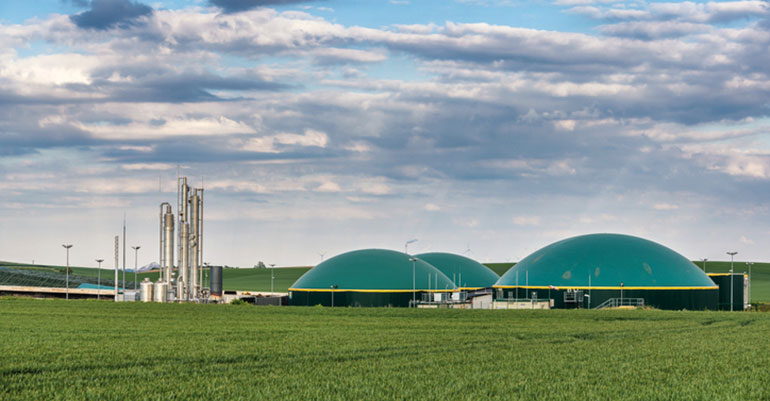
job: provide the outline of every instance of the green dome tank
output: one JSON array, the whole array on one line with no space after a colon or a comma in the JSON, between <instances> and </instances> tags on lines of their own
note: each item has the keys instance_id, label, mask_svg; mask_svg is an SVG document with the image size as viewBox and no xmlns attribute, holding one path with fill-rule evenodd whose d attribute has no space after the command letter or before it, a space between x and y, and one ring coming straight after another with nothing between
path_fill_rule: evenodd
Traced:
<instances>
[{"instance_id":1,"label":"green dome tank","mask_svg":"<svg viewBox=\"0 0 770 401\"><path fill-rule=\"evenodd\" d=\"M619 296L644 298L647 305L667 309L716 309L715 301L718 296L718 287L706 274L685 257L662 245L639 237L617 234L591 234L569 238L544 247L528 256L515 265L498 280L494 287L500 289L499 295L510 297L513 289L522 289L526 291L517 291L517 297L522 294L540 296L549 293L551 298L556 294L555 305L560 306L559 291L578 290L585 293L578 303L582 307L598 305L606 299ZM587 291L593 292L587 298Z\"/></svg>"},{"instance_id":2,"label":"green dome tank","mask_svg":"<svg viewBox=\"0 0 770 401\"><path fill-rule=\"evenodd\" d=\"M438 292L455 291L456 287L450 279L429 263L417 258L413 261L411 256L397 251L378 249L364 249L341 254L326 260L304 274L289 289L291 305L331 305L333 300L334 306L410 306L414 290L417 301L424 292Z\"/></svg>"},{"instance_id":3,"label":"green dome tank","mask_svg":"<svg viewBox=\"0 0 770 401\"><path fill-rule=\"evenodd\" d=\"M433 252L415 255L418 259L422 259L432 265L453 281L457 285L459 290L472 290L492 287L497 281L499 277L496 273L487 267L467 257L450 253Z\"/></svg>"}]
</instances>

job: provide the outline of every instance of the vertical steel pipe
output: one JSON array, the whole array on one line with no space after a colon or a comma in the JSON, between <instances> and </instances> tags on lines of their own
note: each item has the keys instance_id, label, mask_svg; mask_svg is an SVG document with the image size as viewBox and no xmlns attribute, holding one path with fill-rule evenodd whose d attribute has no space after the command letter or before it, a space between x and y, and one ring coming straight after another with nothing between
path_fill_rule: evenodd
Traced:
<instances>
[{"instance_id":1,"label":"vertical steel pipe","mask_svg":"<svg viewBox=\"0 0 770 401\"><path fill-rule=\"evenodd\" d=\"M199 251L198 247L199 233L199 203L200 201L197 190L192 191L191 204L190 227L189 237L190 247L190 256L191 260L190 267L190 272L189 297L192 299L197 299L198 297Z\"/></svg>"},{"instance_id":2,"label":"vertical steel pipe","mask_svg":"<svg viewBox=\"0 0 770 401\"><path fill-rule=\"evenodd\" d=\"M177 283L178 285L177 295L180 301L187 301L189 298L188 278L189 262L189 224L184 223L181 227L181 238L180 240L182 248L181 259L181 263L179 267L179 271Z\"/></svg>"},{"instance_id":3,"label":"vertical steel pipe","mask_svg":"<svg viewBox=\"0 0 770 401\"><path fill-rule=\"evenodd\" d=\"M163 281L170 285L173 281L174 244L174 217L170 205L167 205L164 217L164 233L165 237L164 244L164 250L165 254L164 259L165 265L161 267L165 270L165 276Z\"/></svg>"}]
</instances>

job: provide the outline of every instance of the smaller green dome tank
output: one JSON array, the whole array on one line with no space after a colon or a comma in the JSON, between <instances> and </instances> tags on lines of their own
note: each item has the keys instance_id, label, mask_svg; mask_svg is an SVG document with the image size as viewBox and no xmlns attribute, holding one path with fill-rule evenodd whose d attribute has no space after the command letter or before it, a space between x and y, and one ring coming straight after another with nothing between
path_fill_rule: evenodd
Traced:
<instances>
[{"instance_id":1,"label":"smaller green dome tank","mask_svg":"<svg viewBox=\"0 0 770 401\"><path fill-rule=\"evenodd\" d=\"M413 288L413 266L414 268L414 287L417 291L446 290L455 290L456 288L452 281L432 265L420 259L412 260L411 256L401 252L381 249L364 249L341 254L326 260L313 268L300 277L291 287L288 291L328 291L334 286L335 291L374 292L411 292Z\"/></svg>"},{"instance_id":2,"label":"smaller green dome tank","mask_svg":"<svg viewBox=\"0 0 770 401\"><path fill-rule=\"evenodd\" d=\"M432 265L453 281L462 290L472 290L492 287L497 281L499 277L496 273L487 267L467 257L450 253L433 252L415 255L418 259L422 259Z\"/></svg>"}]
</instances>

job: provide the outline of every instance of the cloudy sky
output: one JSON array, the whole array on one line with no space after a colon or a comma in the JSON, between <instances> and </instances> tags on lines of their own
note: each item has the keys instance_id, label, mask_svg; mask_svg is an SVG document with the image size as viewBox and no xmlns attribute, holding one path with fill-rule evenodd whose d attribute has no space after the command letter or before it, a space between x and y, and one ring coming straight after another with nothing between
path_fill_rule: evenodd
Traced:
<instances>
[{"instance_id":1,"label":"cloudy sky","mask_svg":"<svg viewBox=\"0 0 770 401\"><path fill-rule=\"evenodd\" d=\"M113 236L120 233L124 212L128 221L128 245L141 245L139 264L157 260L158 204L175 201L177 172L205 188L205 260L215 264L251 266L260 261L282 265L315 264L324 256L364 247L403 249L405 241L416 238L409 251L450 251L485 261L515 261L553 241L583 233L616 232L641 236L664 244L691 258L728 259L724 251L737 250L741 260L770 260L770 4L766 1L687 2L560 0L555 1L467 0L356 1L348 0L199 0L195 1L105 0L0 1L0 260L64 264L63 242L72 243L71 263L92 266L95 258L113 259Z\"/></svg>"}]
</instances>

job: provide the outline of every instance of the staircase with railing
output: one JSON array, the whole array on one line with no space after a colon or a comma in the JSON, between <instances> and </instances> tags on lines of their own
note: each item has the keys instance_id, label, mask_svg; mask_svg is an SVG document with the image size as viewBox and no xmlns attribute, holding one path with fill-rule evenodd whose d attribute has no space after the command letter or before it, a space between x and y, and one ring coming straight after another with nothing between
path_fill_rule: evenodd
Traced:
<instances>
[{"instance_id":1,"label":"staircase with railing","mask_svg":"<svg viewBox=\"0 0 770 401\"><path fill-rule=\"evenodd\" d=\"M626 307L644 307L644 298L610 298L594 308L595 309L615 308Z\"/></svg>"}]
</instances>

